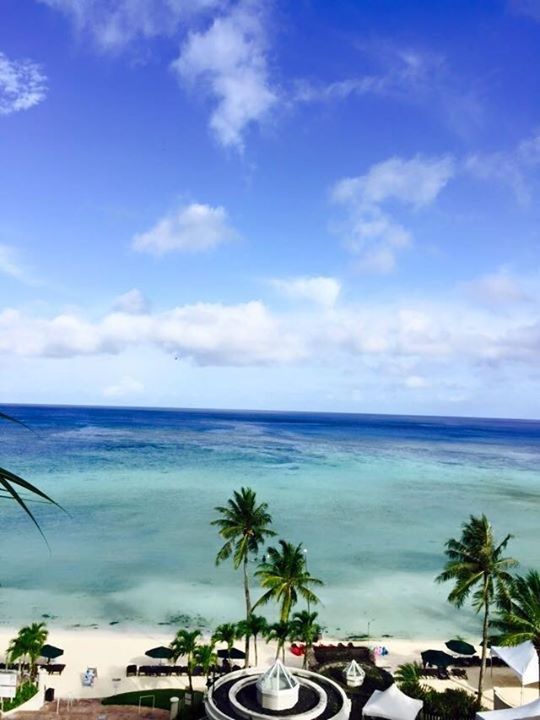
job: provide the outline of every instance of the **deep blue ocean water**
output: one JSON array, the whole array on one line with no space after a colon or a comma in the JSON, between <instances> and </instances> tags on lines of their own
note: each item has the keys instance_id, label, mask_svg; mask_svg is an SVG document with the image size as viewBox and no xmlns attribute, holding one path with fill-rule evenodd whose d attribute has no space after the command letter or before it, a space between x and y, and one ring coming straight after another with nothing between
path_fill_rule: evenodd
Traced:
<instances>
[{"instance_id":1,"label":"deep blue ocean water","mask_svg":"<svg viewBox=\"0 0 540 720\"><path fill-rule=\"evenodd\" d=\"M4 423L0 424L0 463L40 486L70 512L70 517L44 504L33 505L51 547L50 553L34 528L12 502L3 501L1 530L3 558L0 580L0 619L6 625L44 618L63 626L188 624L206 628L224 620L237 620L242 614L241 578L227 565L214 567L219 538L209 523L215 517L214 506L224 503L234 489L249 484L269 504L278 536L306 545L309 570L325 581L319 610L323 625L343 635L364 633L370 620L372 634L443 636L457 632L476 638L480 623L470 611L455 612L444 600L450 588L435 586L433 579L444 563L443 546L471 513L487 513L499 535L514 533L509 550L526 568L540 565L540 422L530 421L301 413L279 413L63 407L5 406L1 408L31 426L34 432Z\"/></svg>"}]
</instances>

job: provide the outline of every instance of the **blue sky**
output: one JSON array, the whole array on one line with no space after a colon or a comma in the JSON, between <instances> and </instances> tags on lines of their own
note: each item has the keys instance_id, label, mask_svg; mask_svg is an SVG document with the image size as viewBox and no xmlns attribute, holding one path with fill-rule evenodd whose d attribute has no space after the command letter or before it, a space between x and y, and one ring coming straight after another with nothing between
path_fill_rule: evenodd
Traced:
<instances>
[{"instance_id":1,"label":"blue sky","mask_svg":"<svg viewBox=\"0 0 540 720\"><path fill-rule=\"evenodd\" d=\"M540 1L534 0L399 2L382 0L271 2L250 0L2 0L0 34L0 401L314 410L537 417L540 386L540 103L536 69L540 63Z\"/></svg>"}]
</instances>

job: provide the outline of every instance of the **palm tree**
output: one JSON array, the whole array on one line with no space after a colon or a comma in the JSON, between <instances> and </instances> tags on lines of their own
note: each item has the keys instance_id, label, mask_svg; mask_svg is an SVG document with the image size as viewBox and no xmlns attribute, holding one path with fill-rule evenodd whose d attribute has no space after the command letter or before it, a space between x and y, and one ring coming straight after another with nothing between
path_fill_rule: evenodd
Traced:
<instances>
[{"instance_id":1,"label":"palm tree","mask_svg":"<svg viewBox=\"0 0 540 720\"><path fill-rule=\"evenodd\" d=\"M291 635L292 626L290 622L286 621L280 621L269 626L268 631L266 636L267 640L277 640L276 660L277 660L281 650L283 662L285 662L285 644Z\"/></svg>"},{"instance_id":2,"label":"palm tree","mask_svg":"<svg viewBox=\"0 0 540 720\"><path fill-rule=\"evenodd\" d=\"M268 630L268 623L265 617L251 613L247 619L240 621L237 625L239 637L248 637L253 639L253 642L255 654L255 665L258 666L258 656L257 637L261 635L264 636Z\"/></svg>"},{"instance_id":3,"label":"palm tree","mask_svg":"<svg viewBox=\"0 0 540 720\"><path fill-rule=\"evenodd\" d=\"M254 607L264 604L273 599L281 603L280 616L281 621L287 622L292 608L297 601L299 595L311 603L316 603L320 600L309 587L323 585L322 581L311 576L306 569L302 543L296 546L284 540L279 540L281 549L272 547L268 548L266 560L260 563L255 574L260 580L261 586L267 590L256 603Z\"/></svg>"},{"instance_id":4,"label":"palm tree","mask_svg":"<svg viewBox=\"0 0 540 720\"><path fill-rule=\"evenodd\" d=\"M226 643L227 647L228 659L230 662L230 654L235 641L238 636L238 629L235 623L224 623L216 627L216 628L212 636L212 642L214 643L221 642Z\"/></svg>"},{"instance_id":5,"label":"palm tree","mask_svg":"<svg viewBox=\"0 0 540 720\"><path fill-rule=\"evenodd\" d=\"M197 639L201 634L199 630L189 631L185 629L180 629L171 643L170 647L173 652L172 657L175 663L180 656L187 656L187 668L190 692L193 692L192 675L195 662L194 657L198 646Z\"/></svg>"},{"instance_id":6,"label":"palm tree","mask_svg":"<svg viewBox=\"0 0 540 720\"><path fill-rule=\"evenodd\" d=\"M460 539L449 539L446 543L445 553L448 558L444 570L436 577L436 582L454 581L455 585L448 597L449 602L460 608L472 594L472 604L477 613L483 612L482 649L482 658L479 676L477 703L480 708L481 703L486 662L490 609L497 597L505 597L511 578L508 570L518 564L516 560L502 556L512 535L508 534L501 542L497 543L492 527L486 516L476 517L471 515L469 521L462 524L462 534Z\"/></svg>"},{"instance_id":7,"label":"palm tree","mask_svg":"<svg viewBox=\"0 0 540 720\"><path fill-rule=\"evenodd\" d=\"M291 639L298 640L304 643L305 647L303 659L303 668L307 667L308 654L313 645L313 642L322 634L322 626L317 622L318 612L310 612L306 610L293 613Z\"/></svg>"},{"instance_id":8,"label":"palm tree","mask_svg":"<svg viewBox=\"0 0 540 720\"><path fill-rule=\"evenodd\" d=\"M196 646L194 653L195 662L202 667L203 672L206 682L208 682L208 677L211 670L217 663L217 656L213 644L204 644Z\"/></svg>"},{"instance_id":9,"label":"palm tree","mask_svg":"<svg viewBox=\"0 0 540 720\"><path fill-rule=\"evenodd\" d=\"M515 576L508 585L508 593L506 597L501 598L498 616L491 624L499 631L498 642L504 645L516 645L526 641L531 641L536 649L540 665L540 572L531 569L526 576Z\"/></svg>"},{"instance_id":10,"label":"palm tree","mask_svg":"<svg viewBox=\"0 0 540 720\"><path fill-rule=\"evenodd\" d=\"M6 498L15 500L22 509L30 518L37 528L47 545L47 541L39 524L27 504L27 498L20 495L20 489L25 490L33 496L37 497L39 501L53 504L60 509L66 512L61 506L37 487L11 471L5 468L0 466L0 498ZM27 425L6 413L0 412L0 420L16 424L31 430Z\"/></svg>"},{"instance_id":11,"label":"palm tree","mask_svg":"<svg viewBox=\"0 0 540 720\"><path fill-rule=\"evenodd\" d=\"M240 491L234 491L233 497L228 500L226 506L219 506L214 509L221 515L215 520L211 524L219 528L218 532L225 542L216 556L216 565L232 556L235 570L242 566L246 613L246 620L252 611L249 582L248 566L250 555L257 555L259 548L267 538L274 536L275 532L270 529L272 519L267 509L267 503L257 504L256 492L250 488L242 487ZM249 636L245 638L246 668L249 664Z\"/></svg>"},{"instance_id":12,"label":"palm tree","mask_svg":"<svg viewBox=\"0 0 540 720\"><path fill-rule=\"evenodd\" d=\"M36 664L48 636L48 631L44 623L33 623L29 626L25 626L20 629L17 637L12 640L8 648L8 653L11 662L21 658L28 658L30 662L30 675L32 679L35 679L37 672Z\"/></svg>"}]
</instances>

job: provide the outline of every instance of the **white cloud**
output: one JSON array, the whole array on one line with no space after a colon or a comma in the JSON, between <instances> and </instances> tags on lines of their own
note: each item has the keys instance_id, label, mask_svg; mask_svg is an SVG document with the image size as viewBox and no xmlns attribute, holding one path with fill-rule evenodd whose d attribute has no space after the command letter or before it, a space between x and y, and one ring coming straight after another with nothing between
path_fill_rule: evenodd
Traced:
<instances>
[{"instance_id":1,"label":"white cloud","mask_svg":"<svg viewBox=\"0 0 540 720\"><path fill-rule=\"evenodd\" d=\"M102 393L105 398L129 398L141 394L144 390L144 384L137 380L129 376L124 376L119 381L104 388Z\"/></svg>"},{"instance_id":2,"label":"white cloud","mask_svg":"<svg viewBox=\"0 0 540 720\"><path fill-rule=\"evenodd\" d=\"M455 166L453 159L447 156L432 158L417 156L409 160L395 157L374 165L362 176L345 178L335 183L331 195L334 202L345 207L348 214L342 231L347 248L359 257L359 268L369 272L387 273L395 269L397 252L411 245L411 233L381 209L382 204L394 201L417 210L432 203L454 174Z\"/></svg>"},{"instance_id":3,"label":"white cloud","mask_svg":"<svg viewBox=\"0 0 540 720\"><path fill-rule=\"evenodd\" d=\"M39 65L30 60L10 60L4 53L0 52L0 115L7 115L33 107L45 99L47 90L47 79Z\"/></svg>"},{"instance_id":4,"label":"white cloud","mask_svg":"<svg viewBox=\"0 0 540 720\"><path fill-rule=\"evenodd\" d=\"M108 0L39 0L43 3L67 16L72 22L78 34L90 36L99 48L105 51L116 51L124 49L128 44L138 39L147 39L159 36L172 36L177 32L181 24L202 13L224 4L224 0L116 0L112 2Z\"/></svg>"},{"instance_id":5,"label":"white cloud","mask_svg":"<svg viewBox=\"0 0 540 720\"><path fill-rule=\"evenodd\" d=\"M26 280L26 271L20 261L18 252L14 247L0 243L0 273L7 275L22 281Z\"/></svg>"},{"instance_id":6,"label":"white cloud","mask_svg":"<svg viewBox=\"0 0 540 720\"><path fill-rule=\"evenodd\" d=\"M130 314L139 314L147 312L150 306L148 300L140 290L135 288L117 297L113 304L113 309L122 312Z\"/></svg>"},{"instance_id":7,"label":"white cloud","mask_svg":"<svg viewBox=\"0 0 540 720\"><path fill-rule=\"evenodd\" d=\"M531 196L529 177L532 170L540 166L540 131L521 142L511 150L488 153L479 153L469 156L465 162L465 169L478 178L484 180L491 180L509 186L518 201L523 204L529 203Z\"/></svg>"},{"instance_id":8,"label":"white cloud","mask_svg":"<svg viewBox=\"0 0 540 720\"><path fill-rule=\"evenodd\" d=\"M357 205L378 205L387 200L397 200L405 204L418 208L433 202L454 173L454 162L450 157L428 158L417 156L409 160L394 157L372 166L365 175L341 180L333 188L333 197L336 202L351 202Z\"/></svg>"},{"instance_id":9,"label":"white cloud","mask_svg":"<svg viewBox=\"0 0 540 720\"><path fill-rule=\"evenodd\" d=\"M171 66L185 84L196 87L198 94L202 88L217 102L210 119L210 127L221 144L241 150L243 146L243 137L249 126L265 120L278 99L276 90L271 86L266 55L266 38L263 24L262 9L258 2L248 0L238 4L227 14L215 18L207 31L192 31L183 45L179 57Z\"/></svg>"},{"instance_id":10,"label":"white cloud","mask_svg":"<svg viewBox=\"0 0 540 720\"><path fill-rule=\"evenodd\" d=\"M341 290L341 284L336 278L321 276L315 277L277 278L271 280L272 286L283 295L292 299L305 299L325 307L332 307L336 302Z\"/></svg>"},{"instance_id":11,"label":"white cloud","mask_svg":"<svg viewBox=\"0 0 540 720\"><path fill-rule=\"evenodd\" d=\"M376 38L369 42L355 45L359 53L358 64L365 70L362 74L324 83L303 79L296 82L291 93L292 101L301 103L345 101L350 98L373 95L406 103L419 104L440 114L445 122L455 131L461 134L467 133L471 125L478 125L482 115L482 107L473 89L465 86L463 76L453 72L444 56L419 49L399 46L380 38Z\"/></svg>"},{"instance_id":12,"label":"white cloud","mask_svg":"<svg viewBox=\"0 0 540 720\"><path fill-rule=\"evenodd\" d=\"M512 303L527 301L530 297L521 279L503 269L493 273L484 275L472 281L467 282L462 285L463 289L476 300L482 304L507 306Z\"/></svg>"},{"instance_id":13,"label":"white cloud","mask_svg":"<svg viewBox=\"0 0 540 720\"><path fill-rule=\"evenodd\" d=\"M304 357L303 339L294 332L285 328L261 302L255 301L237 305L201 303L177 307L161 313L136 315L117 312L110 313L97 322L91 322L78 314L66 313L50 318L27 316L14 309L7 309L0 313L0 354L36 357L72 357L82 355L117 354L131 347L152 346L190 358L199 365L255 365L293 362Z\"/></svg>"},{"instance_id":14,"label":"white cloud","mask_svg":"<svg viewBox=\"0 0 540 720\"><path fill-rule=\"evenodd\" d=\"M132 244L134 250L160 255L173 251L188 252L194 253L210 250L236 236L234 229L229 225L226 211L222 206L214 207L204 204L192 203L161 219L149 230L134 237Z\"/></svg>"}]
</instances>

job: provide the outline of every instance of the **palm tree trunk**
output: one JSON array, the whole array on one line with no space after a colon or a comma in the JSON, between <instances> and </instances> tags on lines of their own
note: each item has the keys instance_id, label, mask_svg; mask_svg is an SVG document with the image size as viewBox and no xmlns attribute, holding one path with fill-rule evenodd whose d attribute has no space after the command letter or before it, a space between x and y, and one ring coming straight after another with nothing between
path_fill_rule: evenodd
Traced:
<instances>
[{"instance_id":1,"label":"palm tree trunk","mask_svg":"<svg viewBox=\"0 0 540 720\"><path fill-rule=\"evenodd\" d=\"M192 671L189 661L188 664L188 677L190 692L193 693L192 675Z\"/></svg>"},{"instance_id":2,"label":"palm tree trunk","mask_svg":"<svg viewBox=\"0 0 540 720\"><path fill-rule=\"evenodd\" d=\"M291 605L291 599L289 595L285 593L283 600L280 617L281 622L288 622L290 613Z\"/></svg>"},{"instance_id":3,"label":"palm tree trunk","mask_svg":"<svg viewBox=\"0 0 540 720\"><path fill-rule=\"evenodd\" d=\"M489 602L486 596L484 603L483 631L482 633L483 641L481 659L481 663L479 675L477 703L479 709L482 703L483 688L483 684L486 665L487 644L489 621Z\"/></svg>"},{"instance_id":4,"label":"palm tree trunk","mask_svg":"<svg viewBox=\"0 0 540 720\"><path fill-rule=\"evenodd\" d=\"M254 635L253 638L254 647L255 655L255 665L258 666L258 654L257 639L257 635Z\"/></svg>"},{"instance_id":5,"label":"palm tree trunk","mask_svg":"<svg viewBox=\"0 0 540 720\"><path fill-rule=\"evenodd\" d=\"M252 610L249 587L248 566L248 557L246 553L244 557L243 566L244 586L244 590L246 607L246 621L249 622L249 618ZM249 634L246 634L245 639L245 667L249 667L250 638Z\"/></svg>"}]
</instances>

